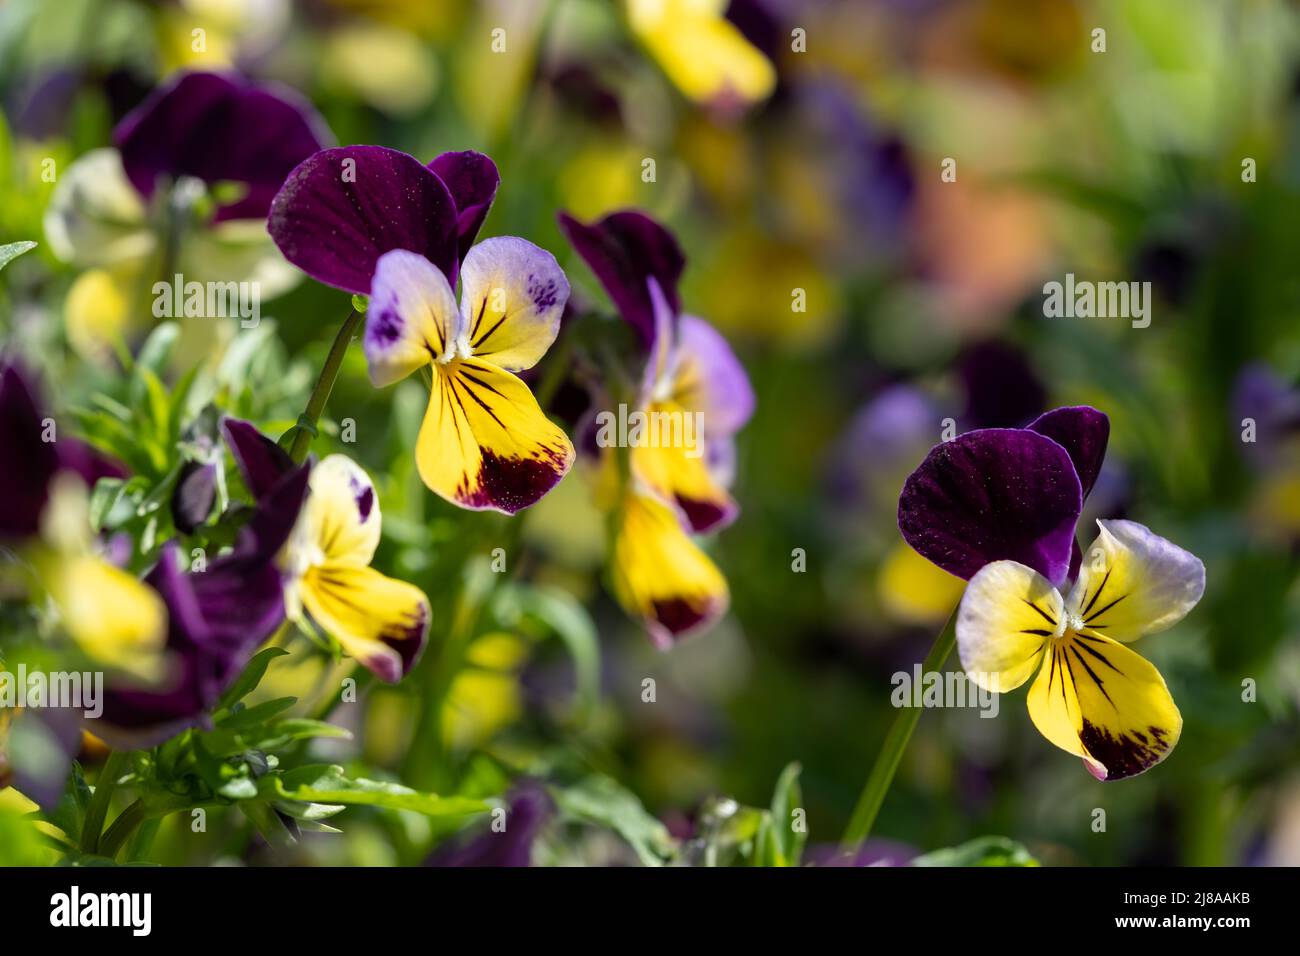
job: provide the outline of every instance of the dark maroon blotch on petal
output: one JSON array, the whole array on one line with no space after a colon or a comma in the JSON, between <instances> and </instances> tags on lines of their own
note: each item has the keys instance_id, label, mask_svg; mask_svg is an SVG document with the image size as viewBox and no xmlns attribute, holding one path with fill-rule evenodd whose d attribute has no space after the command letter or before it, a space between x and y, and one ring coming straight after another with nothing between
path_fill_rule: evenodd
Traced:
<instances>
[{"instance_id":1,"label":"dark maroon blotch on petal","mask_svg":"<svg viewBox=\"0 0 1300 956\"><path fill-rule=\"evenodd\" d=\"M470 508L494 508L512 514L532 505L552 489L565 474L564 456L560 452L548 450L544 458L520 457L502 457L483 448L477 490L472 494L458 495L458 500Z\"/></svg>"}]
</instances>

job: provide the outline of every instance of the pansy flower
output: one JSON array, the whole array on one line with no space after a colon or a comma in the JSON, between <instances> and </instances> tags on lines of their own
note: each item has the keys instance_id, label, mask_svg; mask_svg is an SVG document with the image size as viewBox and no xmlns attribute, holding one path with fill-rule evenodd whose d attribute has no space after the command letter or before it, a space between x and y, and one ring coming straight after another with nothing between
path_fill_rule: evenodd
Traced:
<instances>
[{"instance_id":1,"label":"pansy flower","mask_svg":"<svg viewBox=\"0 0 1300 956\"><path fill-rule=\"evenodd\" d=\"M905 484L899 503L899 524L906 541L923 556L969 582L957 613L956 636L963 668L982 688L1007 692L1034 678L1027 702L1032 721L1051 743L1083 759L1089 772L1103 781L1133 776L1163 760L1178 742L1182 718L1159 671L1127 646L1145 635L1168 629L1184 617L1203 595L1206 574L1201 560L1133 521L1099 521L1099 535L1084 555L1075 542L1075 528L1085 498L1100 470L1109 434L1109 420L1094 408L1076 407L1049 411L1025 429L978 429L935 447Z\"/></svg>"},{"instance_id":2,"label":"pansy flower","mask_svg":"<svg viewBox=\"0 0 1300 956\"><path fill-rule=\"evenodd\" d=\"M450 502L472 510L490 509L512 514L536 502L566 474L575 454L567 435L543 414L527 385L515 374L536 365L555 339L569 291L567 279L551 254L520 238L499 237L471 246L495 195L498 180L495 165L484 155L472 152L443 154L426 166L405 153L374 145L325 150L298 166L276 198L268 228L288 259L321 282L370 297L362 343L374 386L388 386L427 365L432 367L431 398L417 441L417 468L426 486ZM453 289L458 279L462 288L459 307Z\"/></svg>"},{"instance_id":3,"label":"pansy flower","mask_svg":"<svg viewBox=\"0 0 1300 956\"><path fill-rule=\"evenodd\" d=\"M73 345L94 352L127 330L133 315L148 313L145 303L154 282L181 274L185 281L256 281L265 297L277 296L298 281L300 275L286 264L266 235L265 221L273 196L296 165L332 139L316 110L290 90L256 85L233 74L182 73L161 87L122 120L114 130L114 147L89 151L62 171L45 213L45 232L57 256L87 269L71 287L64 311Z\"/></svg>"},{"instance_id":4,"label":"pansy flower","mask_svg":"<svg viewBox=\"0 0 1300 956\"><path fill-rule=\"evenodd\" d=\"M649 489L675 504L696 534L719 529L734 519L739 509L727 489L734 453L734 436L753 414L754 395L745 371L723 336L704 320L682 312L677 285L685 260L673 236L652 218L635 211L615 212L592 224L583 224L563 213L558 219L562 230L599 279L624 318L635 331L649 355L636 405L649 422L699 422L701 427L693 442L648 440L634 445L630 455L633 474Z\"/></svg>"},{"instance_id":5,"label":"pansy flower","mask_svg":"<svg viewBox=\"0 0 1300 956\"><path fill-rule=\"evenodd\" d=\"M426 644L430 619L429 599L416 587L384 575L369 566L380 541L382 521L377 493L367 473L347 456L334 454L309 467L309 495L276 560L284 581L285 615L308 633L324 633L337 641L340 647L383 680L394 684L409 672ZM260 502L275 494L286 474L293 474L292 463L282 449L248 423L228 418L222 425L246 484Z\"/></svg>"},{"instance_id":6,"label":"pansy flower","mask_svg":"<svg viewBox=\"0 0 1300 956\"><path fill-rule=\"evenodd\" d=\"M734 436L753 413L754 397L747 376L725 339L704 320L682 313L678 282L686 261L673 235L650 217L635 211L620 211L587 225L561 213L560 228L597 277L639 341L646 365L633 401L657 435L633 443L629 430L628 479L610 497L614 528L610 573L614 594L625 610L642 621L656 646L665 649L691 632L708 626L724 613L729 600L726 578L690 535L721 528L734 519L739 509L728 490L734 462ZM686 421L700 423L692 441L665 441L655 422L683 422L681 437L687 438ZM597 432L597 447L613 444ZM606 455L604 477L611 474Z\"/></svg>"}]
</instances>

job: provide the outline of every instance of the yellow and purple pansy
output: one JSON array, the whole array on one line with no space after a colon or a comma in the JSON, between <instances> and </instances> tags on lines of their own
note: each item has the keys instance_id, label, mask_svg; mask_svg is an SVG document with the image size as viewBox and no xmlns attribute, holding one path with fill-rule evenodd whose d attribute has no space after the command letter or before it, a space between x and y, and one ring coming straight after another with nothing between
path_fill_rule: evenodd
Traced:
<instances>
[{"instance_id":1,"label":"yellow and purple pansy","mask_svg":"<svg viewBox=\"0 0 1300 956\"><path fill-rule=\"evenodd\" d=\"M634 329L648 356L636 405L652 422L657 414L671 419L692 416L703 426L695 444L642 442L631 449L631 472L645 487L676 505L691 532L703 533L723 528L737 516L738 507L728 490L734 456L734 436L748 421L754 410L754 395L748 377L725 338L705 320L682 312L677 283L686 262L675 239L663 226L641 212L619 211L586 225L563 213L559 217L561 229L598 278L625 320Z\"/></svg>"},{"instance_id":2,"label":"yellow and purple pansy","mask_svg":"<svg viewBox=\"0 0 1300 956\"><path fill-rule=\"evenodd\" d=\"M1139 774L1163 760L1178 742L1183 720L1158 670L1125 645L1177 624L1199 600L1205 588L1205 566L1193 555L1132 521L1099 521L1099 536L1084 554L1075 542L1075 528L1086 496L1099 474L1110 431L1107 416L1087 406L1051 410L1023 429L980 429L936 446L906 482L899 503L899 525L904 537L922 556L969 582L957 612L956 637L963 668L981 687L998 692L1011 691L1036 675L1027 700L1032 721L1051 743L1079 757L1097 779L1114 780Z\"/></svg>"},{"instance_id":3,"label":"yellow and purple pansy","mask_svg":"<svg viewBox=\"0 0 1300 956\"><path fill-rule=\"evenodd\" d=\"M717 620L727 609L729 594L725 576L689 535L718 530L734 520L739 510L728 489L734 465L734 437L754 412L754 396L746 373L723 336L702 319L683 313L677 285L686 261L676 240L666 228L642 212L626 209L586 225L561 212L559 225L576 251L585 260L636 337L646 364L633 400L648 421L692 419L701 423L693 443L652 441L634 443L628 452L629 478L617 499L611 568L614 594L627 611L643 621L654 643L662 649Z\"/></svg>"},{"instance_id":4,"label":"yellow and purple pansy","mask_svg":"<svg viewBox=\"0 0 1300 956\"><path fill-rule=\"evenodd\" d=\"M309 471L308 495L275 557L284 592L284 616L309 633L324 633L383 681L396 684L409 672L426 644L430 620L429 600L417 587L386 576L370 567L380 540L382 520L377 493L367 473L348 457L336 454L302 468ZM228 418L222 426L246 485L260 502L274 496L287 475L297 474L285 451L249 423Z\"/></svg>"},{"instance_id":5,"label":"yellow and purple pansy","mask_svg":"<svg viewBox=\"0 0 1300 956\"><path fill-rule=\"evenodd\" d=\"M323 151L302 164L288 179L273 207L269 229L288 259L322 282L370 297L362 343L374 386L388 386L427 365L432 367L431 397L417 443L417 469L427 487L459 507L513 514L537 501L565 475L575 455L567 434L546 417L526 384L515 374L536 365L555 339L569 291L568 280L551 254L520 238L497 237L472 245L497 189L496 167L488 157L472 152L442 154L426 167L405 153L381 147L361 146ZM458 306L453 289L458 279L462 290Z\"/></svg>"}]
</instances>

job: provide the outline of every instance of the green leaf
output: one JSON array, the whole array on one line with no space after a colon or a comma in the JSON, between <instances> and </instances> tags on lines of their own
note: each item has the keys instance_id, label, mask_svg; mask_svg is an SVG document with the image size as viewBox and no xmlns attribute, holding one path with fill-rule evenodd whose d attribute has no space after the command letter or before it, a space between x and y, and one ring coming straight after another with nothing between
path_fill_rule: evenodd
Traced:
<instances>
[{"instance_id":1,"label":"green leaf","mask_svg":"<svg viewBox=\"0 0 1300 956\"><path fill-rule=\"evenodd\" d=\"M321 738L351 739L353 735L347 729L317 719L292 717L276 721L270 726L263 737L249 743L258 750L269 750L277 748L294 741Z\"/></svg>"},{"instance_id":2,"label":"green leaf","mask_svg":"<svg viewBox=\"0 0 1300 956\"><path fill-rule=\"evenodd\" d=\"M807 837L806 826L806 817L803 812L801 790L799 783L801 766L793 761L785 767L778 780L771 804L773 834L781 862L776 865L798 866ZM796 821L793 814L797 809L800 813L800 819Z\"/></svg>"},{"instance_id":3,"label":"green leaf","mask_svg":"<svg viewBox=\"0 0 1300 956\"><path fill-rule=\"evenodd\" d=\"M241 707L233 711L227 716L216 721L217 727L222 731L229 731L252 727L265 723L272 717L287 709L297 702L296 697L283 697L263 702L252 707Z\"/></svg>"},{"instance_id":4,"label":"green leaf","mask_svg":"<svg viewBox=\"0 0 1300 956\"><path fill-rule=\"evenodd\" d=\"M89 509L92 528L97 531L101 531L105 526L108 516L120 500L126 485L125 480L112 477L103 477L97 481L91 494Z\"/></svg>"},{"instance_id":5,"label":"green leaf","mask_svg":"<svg viewBox=\"0 0 1300 956\"><path fill-rule=\"evenodd\" d=\"M922 867L1039 867L1039 863L1024 846L1006 837L994 836L984 836L955 847L940 849L916 858L908 865Z\"/></svg>"},{"instance_id":6,"label":"green leaf","mask_svg":"<svg viewBox=\"0 0 1300 956\"><path fill-rule=\"evenodd\" d=\"M135 363L135 371L147 371L158 377L163 375L180 332L179 324L171 321L165 321L156 326L142 345Z\"/></svg>"},{"instance_id":7,"label":"green leaf","mask_svg":"<svg viewBox=\"0 0 1300 956\"><path fill-rule=\"evenodd\" d=\"M16 242L0 245L0 269L2 269L19 256L35 248L38 244L33 241L18 241Z\"/></svg>"},{"instance_id":8,"label":"green leaf","mask_svg":"<svg viewBox=\"0 0 1300 956\"><path fill-rule=\"evenodd\" d=\"M581 723L594 707L599 696L600 664L599 642L595 626L583 605L568 592L557 588L519 586L500 593L505 606L498 612L507 623L512 616L523 615L534 619L563 642L573 662L575 671L575 721Z\"/></svg>"},{"instance_id":9,"label":"green leaf","mask_svg":"<svg viewBox=\"0 0 1300 956\"><path fill-rule=\"evenodd\" d=\"M397 783L347 778L342 767L321 765L298 768L275 778L275 791L280 798L307 803L378 806L390 809L409 810L433 817L460 816L488 812L492 806L485 801L461 797L445 797L419 792Z\"/></svg>"},{"instance_id":10,"label":"green leaf","mask_svg":"<svg viewBox=\"0 0 1300 956\"><path fill-rule=\"evenodd\" d=\"M8 809L0 809L0 847L4 848L0 856L4 866L47 866L55 858L44 838L36 827L34 818Z\"/></svg>"},{"instance_id":11,"label":"green leaf","mask_svg":"<svg viewBox=\"0 0 1300 956\"><path fill-rule=\"evenodd\" d=\"M666 827L645 809L636 796L609 777L597 775L588 777L576 785L555 791L555 799L561 812L578 821L610 829L627 841L643 864L649 866L662 866L671 852L673 841Z\"/></svg>"},{"instance_id":12,"label":"green leaf","mask_svg":"<svg viewBox=\"0 0 1300 956\"><path fill-rule=\"evenodd\" d=\"M228 709L257 688L264 676L272 660L278 657L285 656L290 652L281 647L271 646L263 649L252 658L239 677L221 698L218 709Z\"/></svg>"}]
</instances>

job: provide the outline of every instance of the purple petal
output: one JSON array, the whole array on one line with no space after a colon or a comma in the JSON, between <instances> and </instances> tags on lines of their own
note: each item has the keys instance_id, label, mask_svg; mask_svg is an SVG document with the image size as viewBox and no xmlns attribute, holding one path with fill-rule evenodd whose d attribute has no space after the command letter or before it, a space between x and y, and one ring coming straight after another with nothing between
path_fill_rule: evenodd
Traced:
<instances>
[{"instance_id":1,"label":"purple petal","mask_svg":"<svg viewBox=\"0 0 1300 956\"><path fill-rule=\"evenodd\" d=\"M1087 498L1101 470L1107 448L1109 433L1109 419L1105 414L1089 406L1074 406L1054 409L1043 414L1029 425L1028 429L1051 438L1066 450L1073 463L1081 484L1083 497Z\"/></svg>"},{"instance_id":2,"label":"purple petal","mask_svg":"<svg viewBox=\"0 0 1300 956\"><path fill-rule=\"evenodd\" d=\"M151 197L160 178L195 177L209 184L229 180L247 185L247 195L217 212L217 220L265 217L275 194L293 168L332 139L322 119L307 102L291 91L263 89L239 78L207 73L187 73L154 93L119 124L113 134L128 178L144 198Z\"/></svg>"},{"instance_id":3,"label":"purple petal","mask_svg":"<svg viewBox=\"0 0 1300 956\"><path fill-rule=\"evenodd\" d=\"M428 860L426 865L436 867L526 867L530 865L533 843L554 812L554 803L541 785L531 781L525 781L516 787L509 797L509 808L503 830L489 829L469 841L453 841L439 848Z\"/></svg>"},{"instance_id":4,"label":"purple petal","mask_svg":"<svg viewBox=\"0 0 1300 956\"><path fill-rule=\"evenodd\" d=\"M225 418L222 423L222 430L246 485L255 498L260 501L270 493L284 475L294 467L291 457L274 442L259 432L251 423L233 418Z\"/></svg>"},{"instance_id":5,"label":"purple petal","mask_svg":"<svg viewBox=\"0 0 1300 956\"><path fill-rule=\"evenodd\" d=\"M1056 584L1064 580L1069 570L1075 526L1082 507L1082 489L1073 465L1063 446L1030 430L988 429L971 432L935 446L918 469L906 481L899 502L899 527L907 543L920 554L952 574L967 580L986 564L999 560L1015 560L1037 571Z\"/></svg>"},{"instance_id":6,"label":"purple petal","mask_svg":"<svg viewBox=\"0 0 1300 956\"><path fill-rule=\"evenodd\" d=\"M12 785L48 813L54 811L63 796L65 784L73 762L81 748L84 711L76 708L43 707L30 709L11 730L12 737L29 737L22 747L13 749L22 753L39 755L37 759L15 762ZM3 771L5 754L0 750L0 771Z\"/></svg>"},{"instance_id":7,"label":"purple petal","mask_svg":"<svg viewBox=\"0 0 1300 956\"><path fill-rule=\"evenodd\" d=\"M652 344L655 336L654 307L648 290L647 279L655 278L673 313L680 312L678 283L685 264L685 258L673 235L649 216L635 211L614 212L587 226L562 211L558 216L559 225L571 244L592 270L625 320L631 324L646 345Z\"/></svg>"},{"instance_id":8,"label":"purple petal","mask_svg":"<svg viewBox=\"0 0 1300 956\"><path fill-rule=\"evenodd\" d=\"M0 538L22 538L38 533L41 513L46 503L49 484L60 465L56 442L43 442L42 413L29 381L14 364L5 364L0 370Z\"/></svg>"},{"instance_id":9,"label":"purple petal","mask_svg":"<svg viewBox=\"0 0 1300 956\"><path fill-rule=\"evenodd\" d=\"M500 178L496 165L487 155L474 151L442 153L427 165L440 177L450 193L457 209L458 253L462 260L468 252L487 215L498 189ZM450 279L454 284L454 275Z\"/></svg>"},{"instance_id":10,"label":"purple petal","mask_svg":"<svg viewBox=\"0 0 1300 956\"><path fill-rule=\"evenodd\" d=\"M1283 449L1286 439L1300 431L1300 393L1264 363L1254 363L1243 367L1234 385L1232 400L1233 415L1230 427L1235 431L1242 429L1244 420L1251 419L1255 425L1255 442L1242 442L1243 453L1257 467L1270 464Z\"/></svg>"},{"instance_id":11,"label":"purple petal","mask_svg":"<svg viewBox=\"0 0 1300 956\"><path fill-rule=\"evenodd\" d=\"M183 534L190 534L209 517L215 502L217 470L215 465L205 462L190 461L183 466L171 499L171 510L175 527Z\"/></svg>"},{"instance_id":12,"label":"purple petal","mask_svg":"<svg viewBox=\"0 0 1300 956\"><path fill-rule=\"evenodd\" d=\"M679 321L677 347L679 377L687 371L694 386L691 397L685 400L689 409L703 412L705 429L710 438L733 434L746 424L753 412L755 403L754 394L746 371L724 337L703 319L684 314Z\"/></svg>"},{"instance_id":13,"label":"purple petal","mask_svg":"<svg viewBox=\"0 0 1300 956\"><path fill-rule=\"evenodd\" d=\"M413 157L396 150L375 146L350 146L319 151L294 169L273 201L267 228L286 259L320 282L357 294L368 295L378 258L393 249L406 249L423 255L439 267L453 284L458 267L459 234L456 203L440 177Z\"/></svg>"},{"instance_id":14,"label":"purple petal","mask_svg":"<svg viewBox=\"0 0 1300 956\"><path fill-rule=\"evenodd\" d=\"M283 585L275 559L293 527L307 492L308 466L303 466L285 476L242 531L233 551L213 561L204 572L181 572L179 547L170 542L146 580L161 596L168 609L169 625L166 648L173 671L162 687L117 687L106 690L101 725L95 728L97 735L116 746L149 747L187 728L203 724L211 708L239 674L257 648L274 634L284 620Z\"/></svg>"}]
</instances>

